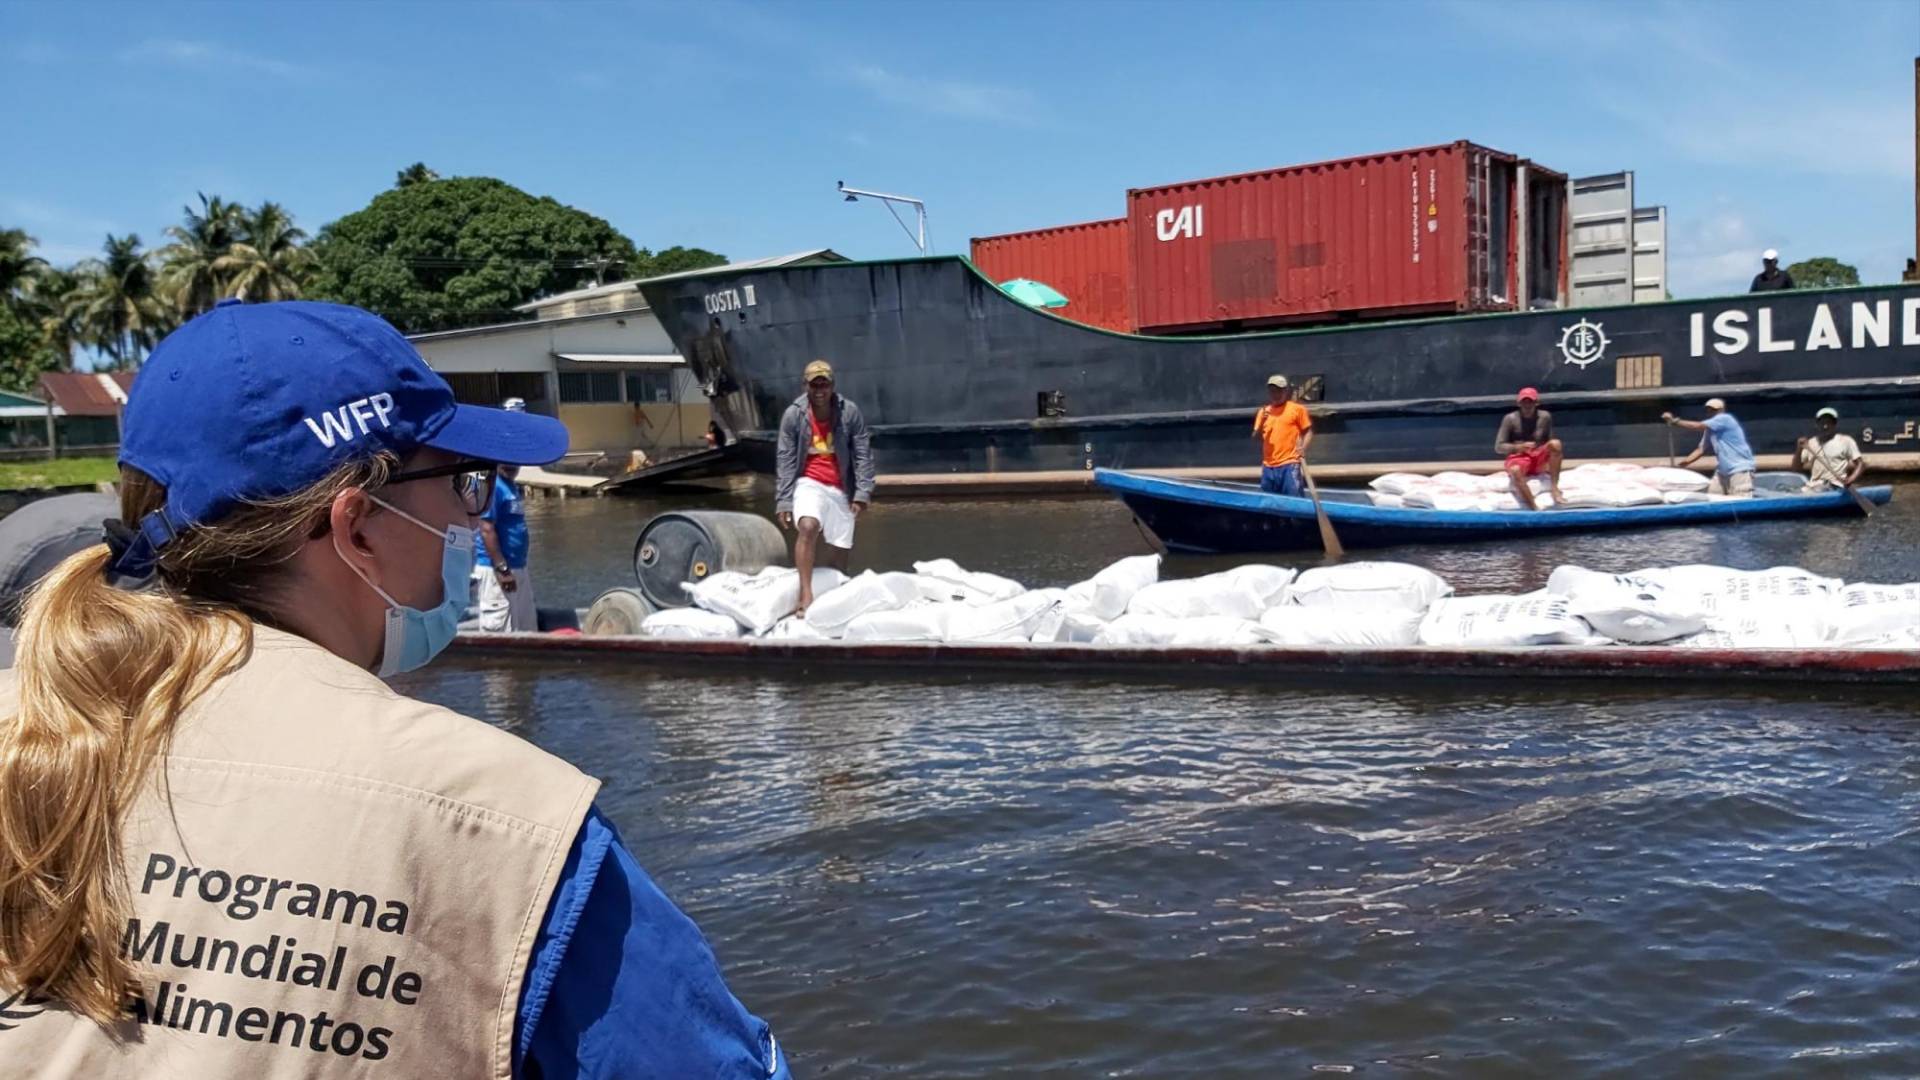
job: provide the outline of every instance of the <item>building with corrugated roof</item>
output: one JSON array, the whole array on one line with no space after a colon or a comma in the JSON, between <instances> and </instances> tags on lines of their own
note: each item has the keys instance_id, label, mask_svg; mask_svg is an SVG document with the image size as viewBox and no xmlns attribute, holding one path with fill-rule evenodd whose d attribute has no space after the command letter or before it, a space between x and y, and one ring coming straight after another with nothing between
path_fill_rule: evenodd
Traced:
<instances>
[{"instance_id":1,"label":"building with corrugated roof","mask_svg":"<svg viewBox=\"0 0 1920 1080\"><path fill-rule=\"evenodd\" d=\"M460 401L496 406L507 397L524 397L530 410L558 418L570 429L573 453L583 458L604 456L623 467L637 450L656 460L701 446L712 415L701 387L646 304L637 279L579 289L532 301L514 309L532 317L524 321L413 335L410 339L432 368L448 380ZM829 248L813 250L661 277L672 278L761 266L786 266L847 261Z\"/></svg>"}]
</instances>

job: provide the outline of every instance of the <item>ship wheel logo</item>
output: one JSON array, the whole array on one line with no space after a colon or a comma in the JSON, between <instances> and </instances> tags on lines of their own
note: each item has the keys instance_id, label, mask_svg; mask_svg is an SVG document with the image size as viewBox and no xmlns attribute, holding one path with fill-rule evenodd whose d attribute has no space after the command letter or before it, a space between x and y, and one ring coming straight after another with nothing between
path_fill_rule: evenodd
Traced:
<instances>
[{"instance_id":1,"label":"ship wheel logo","mask_svg":"<svg viewBox=\"0 0 1920 1080\"><path fill-rule=\"evenodd\" d=\"M1584 319L1564 329L1559 346L1567 363L1583 369L1602 358L1609 342L1600 325Z\"/></svg>"}]
</instances>

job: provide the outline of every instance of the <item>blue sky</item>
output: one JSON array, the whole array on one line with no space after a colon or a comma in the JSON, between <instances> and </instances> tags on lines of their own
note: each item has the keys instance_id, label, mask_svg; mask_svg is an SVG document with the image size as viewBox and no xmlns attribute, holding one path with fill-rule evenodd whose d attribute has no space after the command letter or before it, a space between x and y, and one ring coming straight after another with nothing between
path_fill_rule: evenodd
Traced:
<instances>
[{"instance_id":1,"label":"blue sky","mask_svg":"<svg viewBox=\"0 0 1920 1080\"><path fill-rule=\"evenodd\" d=\"M1914 243L1913 58L1920 53L1920 2L1822 4L1270 3L633 3L57 4L0 2L0 226L25 226L58 262L93 253L106 232L136 231L152 245L197 191L287 204L309 231L362 205L416 159L447 175L490 175L604 216L644 246L701 245L740 259L826 245L858 258L911 254L907 239L877 205L839 202L834 180L926 198L935 250L964 252L968 237L1121 214L1127 187L1468 138L1576 175L1633 168L1642 202L1670 207L1672 291L1681 296L1743 289L1763 247L1854 262L1868 281L1895 280Z\"/></svg>"}]
</instances>

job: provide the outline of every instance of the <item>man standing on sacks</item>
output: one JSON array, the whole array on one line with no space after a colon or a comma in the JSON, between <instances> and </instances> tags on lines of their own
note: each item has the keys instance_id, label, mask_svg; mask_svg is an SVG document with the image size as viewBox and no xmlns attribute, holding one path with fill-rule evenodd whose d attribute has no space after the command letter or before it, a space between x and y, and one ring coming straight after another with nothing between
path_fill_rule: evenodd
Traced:
<instances>
[{"instance_id":1,"label":"man standing on sacks","mask_svg":"<svg viewBox=\"0 0 1920 1080\"><path fill-rule=\"evenodd\" d=\"M817 563L845 571L853 543L856 519L870 505L876 477L869 430L859 407L835 392L834 372L829 362L817 358L804 368L805 392L788 407L780 424L776 469L776 513L782 528L797 531L793 558L800 582L796 612L803 615L812 602L812 576ZM823 539L827 550L819 551Z\"/></svg>"}]
</instances>

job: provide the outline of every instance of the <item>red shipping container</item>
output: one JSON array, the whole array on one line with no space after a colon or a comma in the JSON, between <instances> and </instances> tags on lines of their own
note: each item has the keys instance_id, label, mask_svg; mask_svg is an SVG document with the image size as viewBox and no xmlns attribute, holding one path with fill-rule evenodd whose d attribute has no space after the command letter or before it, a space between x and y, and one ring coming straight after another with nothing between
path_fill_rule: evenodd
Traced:
<instances>
[{"instance_id":1,"label":"red shipping container","mask_svg":"<svg viewBox=\"0 0 1920 1080\"><path fill-rule=\"evenodd\" d=\"M1517 309L1516 279L1524 275L1533 303L1554 304L1564 287L1565 177L1517 158L1465 142L1129 191L1136 325L1144 333L1246 328L1291 323Z\"/></svg>"},{"instance_id":2,"label":"red shipping container","mask_svg":"<svg viewBox=\"0 0 1920 1080\"><path fill-rule=\"evenodd\" d=\"M1133 302L1127 218L1120 218L975 239L971 240L971 258L980 271L998 284L1016 278L1027 278L1047 284L1068 298L1068 306L1048 310L1058 316L1115 331L1130 332L1133 328Z\"/></svg>"}]
</instances>

